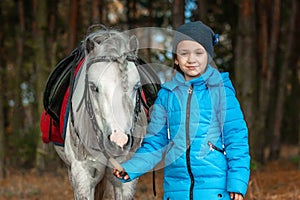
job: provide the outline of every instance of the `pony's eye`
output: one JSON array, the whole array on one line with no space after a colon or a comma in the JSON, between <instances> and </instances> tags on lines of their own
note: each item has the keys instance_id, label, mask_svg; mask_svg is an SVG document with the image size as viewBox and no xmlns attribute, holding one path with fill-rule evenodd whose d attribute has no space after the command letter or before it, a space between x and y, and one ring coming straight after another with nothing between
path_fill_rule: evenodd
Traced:
<instances>
[{"instance_id":1,"label":"pony's eye","mask_svg":"<svg viewBox=\"0 0 300 200\"><path fill-rule=\"evenodd\" d=\"M96 92L98 93L99 91L98 87L93 83L90 83L89 86L91 90L91 91Z\"/></svg>"}]
</instances>

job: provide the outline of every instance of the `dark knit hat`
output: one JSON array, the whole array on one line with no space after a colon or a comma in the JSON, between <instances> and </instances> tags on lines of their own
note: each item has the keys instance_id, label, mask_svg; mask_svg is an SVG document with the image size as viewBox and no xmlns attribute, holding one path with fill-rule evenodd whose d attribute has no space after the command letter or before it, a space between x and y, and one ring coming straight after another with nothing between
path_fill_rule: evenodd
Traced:
<instances>
[{"instance_id":1,"label":"dark knit hat","mask_svg":"<svg viewBox=\"0 0 300 200\"><path fill-rule=\"evenodd\" d=\"M202 45L206 50L209 55L210 55L212 59L214 55L214 51L213 46L218 43L219 38L217 34L214 34L213 30L211 28L199 21L195 21L197 22L190 22L182 25L178 27L177 31L175 33L173 41L173 53L176 53L176 50L178 43L184 40L190 40L195 41Z\"/></svg>"}]
</instances>

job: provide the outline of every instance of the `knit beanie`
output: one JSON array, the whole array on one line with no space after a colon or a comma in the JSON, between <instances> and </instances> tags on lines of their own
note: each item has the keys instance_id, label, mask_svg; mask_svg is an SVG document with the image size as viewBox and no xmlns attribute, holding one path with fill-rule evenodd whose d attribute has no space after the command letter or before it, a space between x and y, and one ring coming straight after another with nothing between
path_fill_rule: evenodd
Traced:
<instances>
[{"instance_id":1,"label":"knit beanie","mask_svg":"<svg viewBox=\"0 0 300 200\"><path fill-rule=\"evenodd\" d=\"M177 31L175 33L173 41L173 53L176 53L176 50L178 43L184 40L191 40L197 42L203 46L207 52L212 59L214 55L214 51L213 46L218 43L218 38L219 40L218 34L214 34L213 30L211 28L199 21L195 21L197 22L190 22L182 25L178 27Z\"/></svg>"}]
</instances>

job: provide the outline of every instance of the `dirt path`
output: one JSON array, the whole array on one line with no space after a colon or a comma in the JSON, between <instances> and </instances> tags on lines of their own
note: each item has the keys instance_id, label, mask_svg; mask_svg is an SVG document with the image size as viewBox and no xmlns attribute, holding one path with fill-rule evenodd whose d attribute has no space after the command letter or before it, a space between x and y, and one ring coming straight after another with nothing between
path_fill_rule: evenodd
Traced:
<instances>
[{"instance_id":1,"label":"dirt path","mask_svg":"<svg viewBox=\"0 0 300 200\"><path fill-rule=\"evenodd\" d=\"M54 199L59 200L73 200L73 193L68 180L67 174L65 169L61 169L54 173L48 172L40 175L34 170L22 170L10 169L8 176L5 180L0 180L0 200L50 200ZM283 160L275 162L269 163L261 170L252 172L246 200L300 200L300 171L297 169L296 164L286 160ZM141 177L135 199L140 200L154 200L152 185L152 173L149 173ZM159 170L156 174L156 179L157 199L162 199L162 187L161 189L163 172Z\"/></svg>"}]
</instances>

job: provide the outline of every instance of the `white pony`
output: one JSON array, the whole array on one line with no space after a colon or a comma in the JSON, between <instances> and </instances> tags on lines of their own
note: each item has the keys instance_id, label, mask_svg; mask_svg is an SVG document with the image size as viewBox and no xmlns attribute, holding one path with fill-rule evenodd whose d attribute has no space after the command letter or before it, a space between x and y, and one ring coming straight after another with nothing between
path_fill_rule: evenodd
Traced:
<instances>
[{"instance_id":1,"label":"white pony","mask_svg":"<svg viewBox=\"0 0 300 200\"><path fill-rule=\"evenodd\" d=\"M74 190L74 195L75 199L111 199L122 200L133 199L137 182L137 180L127 183L120 183L112 174L112 163L117 164L113 167L121 167L116 163L120 163L130 158L132 154L140 145L145 132L147 121L146 115L142 105L140 92L141 82L140 75L134 62L127 58L136 58L137 54L137 47L138 43L136 37L132 36L131 37L124 33L111 30L99 30L87 36L83 43L85 50L85 61L78 73L75 80L72 94L68 120L66 126L66 134L64 147L54 145L56 150L68 167L69 176L71 184Z\"/></svg>"}]
</instances>

